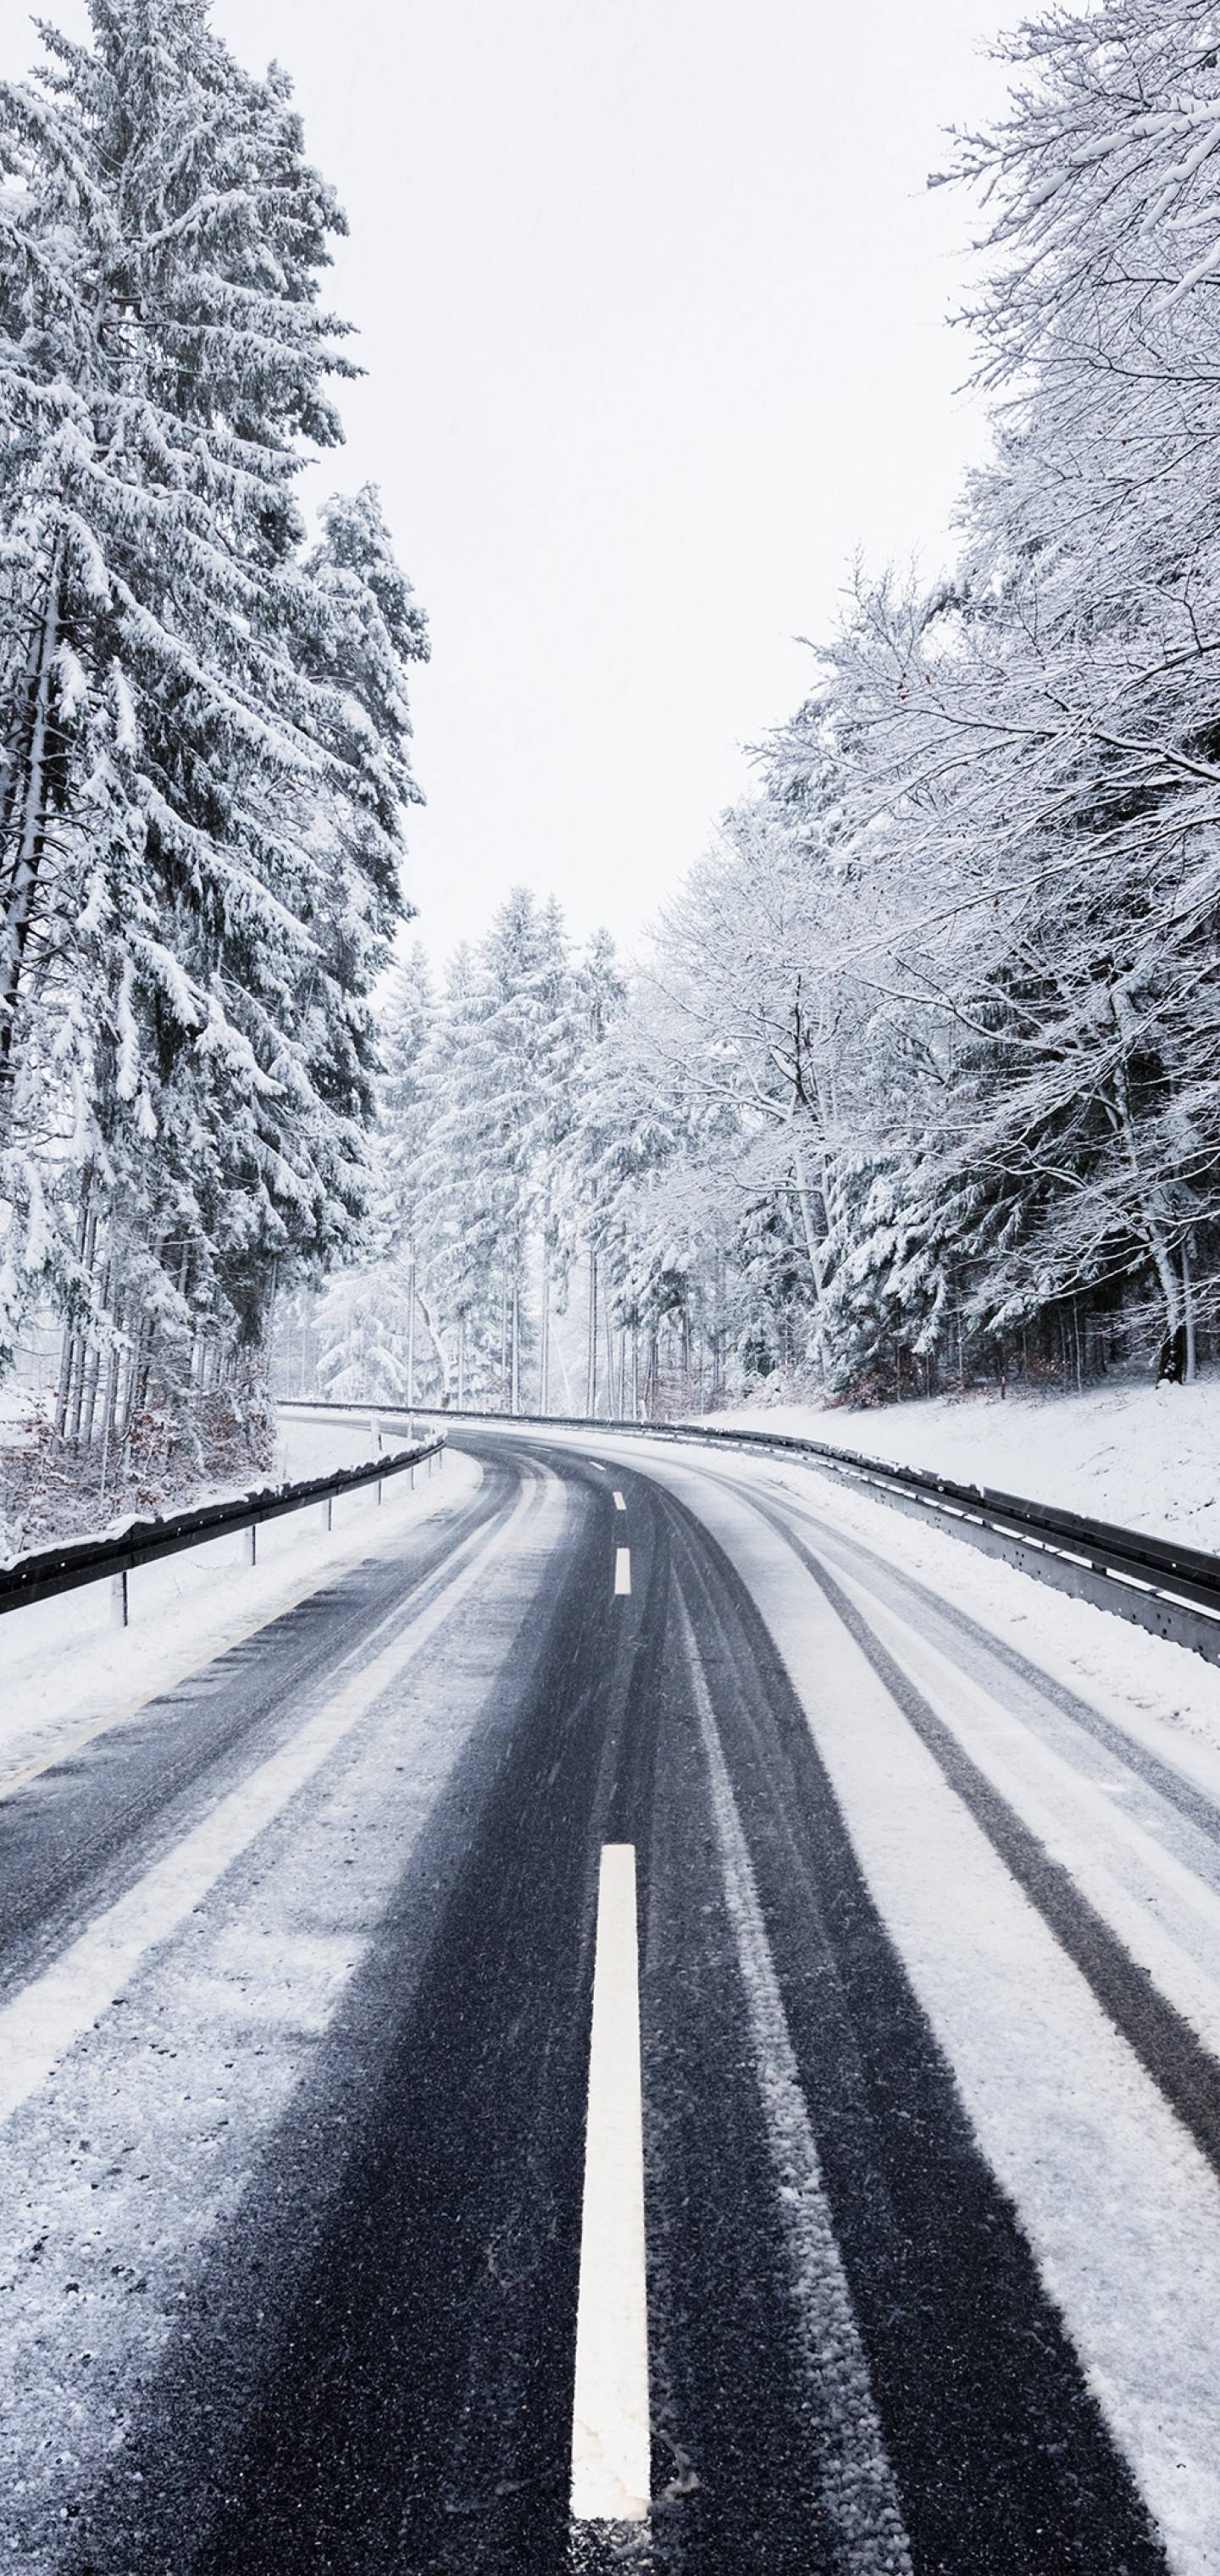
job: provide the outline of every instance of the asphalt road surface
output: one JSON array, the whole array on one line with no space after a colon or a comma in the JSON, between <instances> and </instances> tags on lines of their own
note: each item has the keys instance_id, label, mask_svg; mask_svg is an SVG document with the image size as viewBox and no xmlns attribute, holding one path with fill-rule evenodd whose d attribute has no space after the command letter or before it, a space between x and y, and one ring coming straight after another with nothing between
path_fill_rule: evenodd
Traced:
<instances>
[{"instance_id":1,"label":"asphalt road surface","mask_svg":"<svg viewBox=\"0 0 1220 2576\"><path fill-rule=\"evenodd\" d=\"M834 1489L777 1480L763 1465L607 1443L456 1432L447 1506L139 1713L29 1778L0 1804L0 2315L5 2377L0 2564L64 2576L566 2576L621 2567L693 2576L1199 2576L1220 2566L1220 1814L1194 1775L1067 1692L890 1563L836 1527Z\"/></svg>"}]
</instances>

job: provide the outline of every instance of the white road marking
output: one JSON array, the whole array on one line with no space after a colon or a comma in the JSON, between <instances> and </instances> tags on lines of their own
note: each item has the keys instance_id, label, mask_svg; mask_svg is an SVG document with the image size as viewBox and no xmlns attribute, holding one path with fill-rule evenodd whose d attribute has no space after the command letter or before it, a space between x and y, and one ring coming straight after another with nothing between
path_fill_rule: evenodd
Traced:
<instances>
[{"instance_id":1,"label":"white road marking","mask_svg":"<svg viewBox=\"0 0 1220 2576\"><path fill-rule=\"evenodd\" d=\"M507 1520L419 1615L333 1693L290 1742L261 1764L114 1903L105 1909L65 1951L0 2009L0 2121L6 2118L37 2090L78 2039L116 2001L148 1951L168 1940L226 1871L310 1778L483 1576L487 1561L505 1546L543 1488L533 1483L525 1489Z\"/></svg>"},{"instance_id":2,"label":"white road marking","mask_svg":"<svg viewBox=\"0 0 1220 2576\"><path fill-rule=\"evenodd\" d=\"M586 1461L599 1472L605 1473L607 1471L604 1465L600 1460L590 1458Z\"/></svg>"},{"instance_id":3,"label":"white road marking","mask_svg":"<svg viewBox=\"0 0 1220 2576\"><path fill-rule=\"evenodd\" d=\"M574 2519L638 2523L648 2518L650 2499L650 2442L635 1852L630 1844L610 1844L602 1849L596 1936L573 2415L571 2512Z\"/></svg>"},{"instance_id":4,"label":"white road marking","mask_svg":"<svg viewBox=\"0 0 1220 2576\"><path fill-rule=\"evenodd\" d=\"M631 1593L631 1564L629 1547L618 1547L615 1552L615 1572L614 1589L615 1595Z\"/></svg>"},{"instance_id":5,"label":"white road marking","mask_svg":"<svg viewBox=\"0 0 1220 2576\"><path fill-rule=\"evenodd\" d=\"M709 1773L723 1880L744 1987L769 2145L779 2190L780 2217L802 2324L807 2373L818 2405L817 2446L824 2497L853 2566L884 2567L888 2576L911 2576L912 2563L897 2490L888 2459L854 2307L828 2209L818 2156L740 1817L730 1782L691 1623L683 1604L681 1618Z\"/></svg>"},{"instance_id":6,"label":"white road marking","mask_svg":"<svg viewBox=\"0 0 1220 2576\"><path fill-rule=\"evenodd\" d=\"M626 1505L624 1496L616 1489L614 1492L613 1497L615 1508L620 1511L626 1511Z\"/></svg>"}]
</instances>

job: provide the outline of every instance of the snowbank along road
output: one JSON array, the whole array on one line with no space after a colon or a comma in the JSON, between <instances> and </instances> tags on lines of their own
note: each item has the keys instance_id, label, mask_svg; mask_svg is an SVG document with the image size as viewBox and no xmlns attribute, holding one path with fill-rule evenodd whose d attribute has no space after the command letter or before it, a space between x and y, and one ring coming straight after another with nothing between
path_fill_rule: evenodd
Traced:
<instances>
[{"instance_id":1,"label":"snowbank along road","mask_svg":"<svg viewBox=\"0 0 1220 2576\"><path fill-rule=\"evenodd\" d=\"M2 2563L64 2576L420 2576L637 2567L700 2576L1140 2576L1220 2570L1220 1818L1198 1775L1081 1701L910 1575L835 1520L833 1497L779 1483L766 1463L571 1438L459 1432L469 1466L401 1545L344 1573L141 1712L27 1774L0 1806L0 2293L5 2364Z\"/></svg>"}]
</instances>

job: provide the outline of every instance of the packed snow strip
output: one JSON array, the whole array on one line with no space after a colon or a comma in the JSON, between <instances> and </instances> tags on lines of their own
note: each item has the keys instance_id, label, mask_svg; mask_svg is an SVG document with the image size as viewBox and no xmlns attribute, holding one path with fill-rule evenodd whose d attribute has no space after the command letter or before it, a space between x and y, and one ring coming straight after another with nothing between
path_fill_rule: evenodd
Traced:
<instances>
[{"instance_id":1,"label":"packed snow strip","mask_svg":"<svg viewBox=\"0 0 1220 2576\"><path fill-rule=\"evenodd\" d=\"M1129 1802L1141 1783L1118 1767L1077 1731L1079 1760L1074 1762L970 1677L845 1567L826 1549L837 1579L892 1656L966 1749L972 1762L1036 1836L1053 1862L1069 1871L1076 1885L1209 2049L1220 2060L1220 1852L1202 1833L1149 1792L1135 1806Z\"/></svg>"},{"instance_id":2,"label":"packed snow strip","mask_svg":"<svg viewBox=\"0 0 1220 2576\"><path fill-rule=\"evenodd\" d=\"M169 1939L148 1954L117 2002L82 2037L56 2075L0 2127L0 2279L5 2285L0 2415L0 2559L36 2576L80 2565L78 2510L118 2460L133 2411L144 2406L166 2340L187 2325L210 2248L227 2236L260 2156L280 2156L274 2133L299 2099L361 1963L374 1951L389 1913L398 1919L424 1831L465 1750L494 1720L504 1672L548 1586L567 1508L561 1487L546 1485L515 1543L481 1570L477 1618L458 1611L239 1857ZM246 2318L252 2351L260 2344L260 2281L251 2274Z\"/></svg>"},{"instance_id":3,"label":"packed snow strip","mask_svg":"<svg viewBox=\"0 0 1220 2576\"><path fill-rule=\"evenodd\" d=\"M658 1467L727 1550L774 1634L831 1778L871 1892L951 2065L983 2150L1015 2207L1116 2439L1161 2527L1176 2576L1212 2576L1220 2558L1220 2466L1215 2453L1215 2319L1220 2310L1220 2187L1206 2164L882 1685L810 1576L745 1502L711 1479L666 1462Z\"/></svg>"},{"instance_id":4,"label":"packed snow strip","mask_svg":"<svg viewBox=\"0 0 1220 2576\"><path fill-rule=\"evenodd\" d=\"M897 1661L956 1735L974 1763L1078 1888L1205 2046L1220 2057L1220 1860L1215 1841L1047 1699L1039 1705L1032 1686L1018 1692L1005 1674L1006 1702L997 1698L921 1632L916 1604L897 1610L862 1569L858 1550L842 1542L843 1496L810 1470L775 1478L761 1461L716 1462L717 1479L728 1491L765 1493L771 1510L781 1494L806 1543L822 1554ZM1101 1662L1111 1677L1108 1705L1118 1729L1181 1775L1183 1746L1166 1735L1117 1683L1128 1662L1109 1618L1082 1605L1054 1602L1050 1607L1083 1615L1086 1637L1100 1630ZM981 1601L966 1580L974 1564L949 1540L934 1538L932 1572L941 1591L953 1573L961 1605L999 1630L991 1605L999 1575L1018 1597L1031 1588L1026 1577L982 1562ZM1191 1684L1198 1708L1214 1718L1220 1706L1220 1674L1162 1641L1138 1639L1164 1689L1164 1660ZM851 1516L882 1560L900 1563L921 1531L866 1502ZM1027 1614L1014 1609L1009 1632L1027 1655L1032 1644L1044 1664L1045 1635L1039 1600L1037 1638L1031 1641ZM1208 1800L1220 1799L1220 1763L1196 1757ZM1068 1668L1077 1692L1085 1675Z\"/></svg>"},{"instance_id":5,"label":"packed snow strip","mask_svg":"<svg viewBox=\"0 0 1220 2576\"><path fill-rule=\"evenodd\" d=\"M307 1510L266 1525L254 1568L243 1563L241 1539L227 1537L141 1570L131 1578L132 1625L125 1630L111 1624L106 1582L0 1617L0 1794L124 1720L327 1583L368 1559L394 1553L410 1529L456 1508L478 1488L482 1471L472 1459L452 1452L432 1474L422 1473L413 1491L407 1476L389 1482L381 1508L370 1488L340 1500L328 1533L318 1512ZM350 1429L336 1459L337 1439L313 1444L314 1463L293 1465L293 1474L311 1474L350 1460L342 1454L355 1437Z\"/></svg>"},{"instance_id":6,"label":"packed snow strip","mask_svg":"<svg viewBox=\"0 0 1220 2576\"><path fill-rule=\"evenodd\" d=\"M83 2032L111 2006L146 1953L171 1935L232 1863L308 1781L480 1581L495 1558L517 1541L523 1521L535 1506L540 1485L529 1482L506 1520L471 1553L471 1541L458 1554L465 1559L432 1601L344 1683L328 1683L325 1701L286 1744L253 1772L48 1967L0 2009L0 2120L6 2117L40 2085ZM396 1610L380 1626L397 1626ZM367 1655L368 1639L357 1652Z\"/></svg>"},{"instance_id":7,"label":"packed snow strip","mask_svg":"<svg viewBox=\"0 0 1220 2576\"><path fill-rule=\"evenodd\" d=\"M824 2191L822 2175L744 1834L728 1774L691 1622L683 1607L682 1626L709 1776L725 1891L742 1976L770 2150L778 2186L778 2203L800 2322L806 2369L817 2413L819 2477L825 2504L853 2576L913 2576L910 2546L872 2392L868 2366Z\"/></svg>"},{"instance_id":8,"label":"packed snow strip","mask_svg":"<svg viewBox=\"0 0 1220 2576\"><path fill-rule=\"evenodd\" d=\"M763 1475L773 1496L793 1504L824 1531L841 1532L916 1581L1106 1715L1121 1729L1192 1779L1212 1802L1220 1802L1220 1669L1189 1650L1127 1623L1099 1606L1061 1594L1020 1570L976 1550L932 1523L896 1511L882 1499L811 1469L764 1467L758 1461L752 1472ZM726 1480L743 1481L726 1463Z\"/></svg>"}]
</instances>

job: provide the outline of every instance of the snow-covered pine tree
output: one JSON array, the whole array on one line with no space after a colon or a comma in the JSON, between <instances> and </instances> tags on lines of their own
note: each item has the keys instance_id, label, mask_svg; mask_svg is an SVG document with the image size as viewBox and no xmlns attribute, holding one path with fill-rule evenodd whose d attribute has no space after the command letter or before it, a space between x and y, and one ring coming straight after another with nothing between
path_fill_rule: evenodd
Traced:
<instances>
[{"instance_id":1,"label":"snow-covered pine tree","mask_svg":"<svg viewBox=\"0 0 1220 2576\"><path fill-rule=\"evenodd\" d=\"M393 968L380 1001L378 1029L382 1071L378 1086L379 1118L373 1145L376 1190L363 1261L356 1268L339 1270L309 1315L324 1340L317 1369L328 1395L372 1400L435 1401L447 1391L448 1356L437 1338L427 1278L418 1268L418 1179L426 1134L428 1102L421 1074L434 1014L431 971L419 942Z\"/></svg>"},{"instance_id":2,"label":"snow-covered pine tree","mask_svg":"<svg viewBox=\"0 0 1220 2576\"><path fill-rule=\"evenodd\" d=\"M125 1376L129 1411L158 1345L164 1367L201 1332L215 1355L259 1331L277 1266L326 1258L351 1240L367 1189L362 1129L370 1111L372 1050L364 999L398 910L399 806L410 796L401 669L423 640L393 570L371 496L338 506L311 564L291 487L303 442L329 445L339 434L325 379L348 369L316 290L341 213L306 158L284 75L250 80L209 30L204 0L94 0L90 47L44 32L50 61L29 85L0 87L0 593L0 710L9 757L0 780L0 1185L6 1216L1 1339L40 1280L79 1313L109 1318L107 1410ZM100 1406L83 1335L76 1344L76 1420Z\"/></svg>"},{"instance_id":3,"label":"snow-covered pine tree","mask_svg":"<svg viewBox=\"0 0 1220 2576\"><path fill-rule=\"evenodd\" d=\"M554 1168L571 1117L573 1082L584 1039L561 910L553 900L539 907L528 888L515 888L498 912L479 952L487 1000L486 1016L476 1039L471 1071L484 1093L488 1111L484 1147L495 1182L496 1228L502 1268L503 1400L511 1411L521 1407L524 1363L534 1338L529 1289L535 1240L541 1241L545 1330L549 1339L550 1278L555 1234Z\"/></svg>"},{"instance_id":4,"label":"snow-covered pine tree","mask_svg":"<svg viewBox=\"0 0 1220 2576\"><path fill-rule=\"evenodd\" d=\"M442 1370L446 1402L487 1401L496 1385L501 1314L493 1174L488 1157L488 1101L477 1069L479 1037L488 1002L477 954L464 942L450 958L418 1065L418 1158L402 1156L402 1207L409 1212L420 1309Z\"/></svg>"},{"instance_id":5,"label":"snow-covered pine tree","mask_svg":"<svg viewBox=\"0 0 1220 2576\"><path fill-rule=\"evenodd\" d=\"M424 1131L414 1178L421 1279L433 1309L433 1327L457 1353L456 1374L467 1390L490 1394L505 1408L524 1402L525 1367L535 1345L531 1290L537 1249L543 1247L543 1341L549 1327L547 1264L555 1233L553 1178L559 1143L572 1114L572 1088L581 1035L561 913L553 902L540 907L527 889L515 889L475 951L458 952L419 1072Z\"/></svg>"},{"instance_id":6,"label":"snow-covered pine tree","mask_svg":"<svg viewBox=\"0 0 1220 2576\"><path fill-rule=\"evenodd\" d=\"M536 1241L540 1275L537 1375L537 1404L543 1414L551 1409L553 1389L554 1323L566 1293L564 1202L564 1156L577 1112L579 1090L588 1044L581 968L574 964L561 909L552 897L541 907L534 991L537 1014L534 1045L533 1172L530 1218Z\"/></svg>"}]
</instances>

